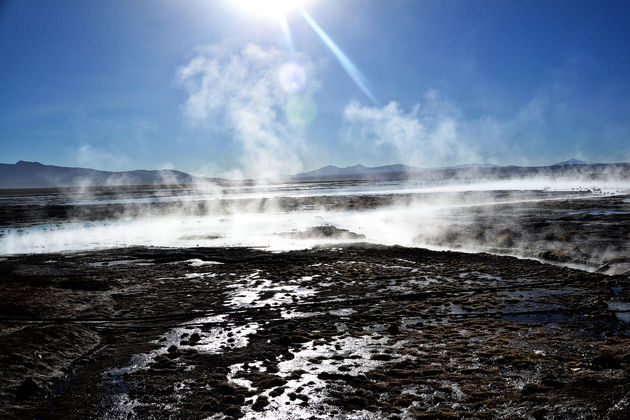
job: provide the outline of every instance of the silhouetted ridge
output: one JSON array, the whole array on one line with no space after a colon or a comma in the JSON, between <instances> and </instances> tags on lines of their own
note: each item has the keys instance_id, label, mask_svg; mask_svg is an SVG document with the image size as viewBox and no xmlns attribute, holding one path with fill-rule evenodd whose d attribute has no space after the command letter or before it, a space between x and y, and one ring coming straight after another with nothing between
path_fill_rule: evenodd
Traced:
<instances>
[{"instance_id":1,"label":"silhouetted ridge","mask_svg":"<svg viewBox=\"0 0 630 420\"><path fill-rule=\"evenodd\" d=\"M206 182L219 182L224 180L214 178L196 177L180 171L172 170L141 170L114 172L74 167L64 167L20 160L14 164L0 164L0 189L41 188L93 186L157 185L179 185L194 184Z\"/></svg>"},{"instance_id":2,"label":"silhouetted ridge","mask_svg":"<svg viewBox=\"0 0 630 420\"><path fill-rule=\"evenodd\" d=\"M297 174L294 179L306 181L324 180L403 180L407 179L430 180L444 180L460 178L467 179L489 179L516 178L536 176L579 176L594 177L608 175L617 175L630 172L630 163L592 163L572 159L567 161L548 166L500 166L489 164L475 164L438 168L421 168L400 164L375 167L368 167L361 165L350 166L345 168L329 165L310 172Z\"/></svg>"}]
</instances>

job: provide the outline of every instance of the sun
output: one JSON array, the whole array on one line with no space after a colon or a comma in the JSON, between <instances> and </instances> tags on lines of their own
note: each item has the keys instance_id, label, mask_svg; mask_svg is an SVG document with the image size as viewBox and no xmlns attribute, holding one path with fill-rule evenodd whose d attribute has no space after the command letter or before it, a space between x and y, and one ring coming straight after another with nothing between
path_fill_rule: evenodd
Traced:
<instances>
[{"instance_id":1,"label":"sun","mask_svg":"<svg viewBox=\"0 0 630 420\"><path fill-rule=\"evenodd\" d=\"M274 18L282 19L290 12L303 6L306 0L234 0L234 3L244 10Z\"/></svg>"}]
</instances>

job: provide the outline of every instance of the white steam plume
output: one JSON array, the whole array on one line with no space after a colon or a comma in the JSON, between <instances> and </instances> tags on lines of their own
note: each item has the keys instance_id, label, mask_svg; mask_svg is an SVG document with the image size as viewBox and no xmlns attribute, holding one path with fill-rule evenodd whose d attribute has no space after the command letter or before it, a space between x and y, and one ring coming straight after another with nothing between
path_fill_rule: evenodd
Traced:
<instances>
[{"instance_id":1,"label":"white steam plume","mask_svg":"<svg viewBox=\"0 0 630 420\"><path fill-rule=\"evenodd\" d=\"M396 101L382 107L366 106L352 100L344 109L344 122L343 135L347 140L360 143L364 146L369 145L375 146L375 150L392 149L400 161L409 164L423 166L435 166L436 162L448 164L463 162L473 162L478 160L478 156L473 147L460 141L459 111L447 103L439 101L435 92L429 92L426 96L427 101L424 107L417 103L409 112L405 112Z\"/></svg>"},{"instance_id":2,"label":"white steam plume","mask_svg":"<svg viewBox=\"0 0 630 420\"><path fill-rule=\"evenodd\" d=\"M314 115L311 95L318 87L318 83L308 77L313 74L311 62L303 55L250 44L237 51L225 44L220 44L198 50L197 55L178 71L177 78L188 94L184 109L185 116L193 123L209 126L215 134L229 134L241 149L242 174L260 179L272 180L280 176L301 171L301 157L304 144L302 130L305 124L295 123L296 119L291 117L297 111L291 107L299 97L298 104L307 103L306 107L298 107L297 112L304 111L309 115L297 120L309 122L310 116ZM287 66L298 66L303 72L295 72L294 80L285 81L286 75L282 70Z\"/></svg>"}]
</instances>

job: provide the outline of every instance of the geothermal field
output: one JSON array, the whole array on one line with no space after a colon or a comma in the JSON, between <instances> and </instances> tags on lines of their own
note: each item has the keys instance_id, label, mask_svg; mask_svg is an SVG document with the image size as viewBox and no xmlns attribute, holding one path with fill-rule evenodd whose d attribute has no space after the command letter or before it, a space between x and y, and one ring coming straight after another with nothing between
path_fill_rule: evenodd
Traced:
<instances>
[{"instance_id":1,"label":"geothermal field","mask_svg":"<svg viewBox=\"0 0 630 420\"><path fill-rule=\"evenodd\" d=\"M0 0L0 419L187 420L404 420L421 419L630 420L630 24L630 1L408 0L117 0Z\"/></svg>"},{"instance_id":2,"label":"geothermal field","mask_svg":"<svg viewBox=\"0 0 630 420\"><path fill-rule=\"evenodd\" d=\"M160 188L142 187L4 191L0 196L0 372L0 418L171 418L328 419L435 418L626 419L630 417L630 185L626 179L530 179L487 181L358 181Z\"/></svg>"}]
</instances>

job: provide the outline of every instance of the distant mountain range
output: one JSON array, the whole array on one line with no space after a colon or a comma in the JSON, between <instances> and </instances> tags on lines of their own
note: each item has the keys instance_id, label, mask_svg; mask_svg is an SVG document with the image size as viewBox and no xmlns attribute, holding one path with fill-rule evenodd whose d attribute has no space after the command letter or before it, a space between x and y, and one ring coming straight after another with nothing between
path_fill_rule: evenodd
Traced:
<instances>
[{"instance_id":1,"label":"distant mountain range","mask_svg":"<svg viewBox=\"0 0 630 420\"><path fill-rule=\"evenodd\" d=\"M117 172L102 171L93 169L47 165L36 162L19 161L15 164L0 164L0 189L39 188L52 188L73 187L141 185L180 185L222 181L215 178L195 177L186 173L174 170L140 170Z\"/></svg>"},{"instance_id":2,"label":"distant mountain range","mask_svg":"<svg viewBox=\"0 0 630 420\"><path fill-rule=\"evenodd\" d=\"M630 163L593 163L572 159L554 165L534 167L510 166L500 166L484 164L461 165L441 168L420 168L399 164L375 167L369 167L358 165L342 168L330 165L316 170L287 177L287 180L298 181L392 180L421 179L432 180L502 178L514 178L541 175L546 176L567 176L578 175L596 177L605 174L614 174L618 176L630 177ZM232 182L221 178L198 177L177 170L140 170L117 172L102 171L93 169L47 165L36 162L19 161L15 164L0 164L0 189L45 188L150 185L187 185L211 182L223 184Z\"/></svg>"},{"instance_id":3,"label":"distant mountain range","mask_svg":"<svg viewBox=\"0 0 630 420\"><path fill-rule=\"evenodd\" d=\"M572 165L591 165L595 163L574 159L569 159L569 160L557 163L552 165L553 166Z\"/></svg>"},{"instance_id":4,"label":"distant mountain range","mask_svg":"<svg viewBox=\"0 0 630 420\"><path fill-rule=\"evenodd\" d=\"M330 165L313 171L297 174L294 179L303 181L328 180L390 180L421 179L442 180L460 178L508 178L540 175L555 176L585 175L596 176L604 174L630 174L630 163L591 163L579 160L573 159L547 166L501 166L485 164L478 164L462 165L439 168L421 168L399 164L375 167L369 167L358 165L342 168Z\"/></svg>"},{"instance_id":5,"label":"distant mountain range","mask_svg":"<svg viewBox=\"0 0 630 420\"><path fill-rule=\"evenodd\" d=\"M386 177L401 174L426 173L429 171L462 169L486 167L496 167L493 165L462 165L444 168L430 169L419 168L407 165L399 164L375 167L368 167L359 164L350 167L342 168L333 165L329 165L313 171L299 174L294 177L299 179L336 178L353 178L377 177L381 176Z\"/></svg>"},{"instance_id":6,"label":"distant mountain range","mask_svg":"<svg viewBox=\"0 0 630 420\"><path fill-rule=\"evenodd\" d=\"M331 178L343 178L362 177L379 174L386 175L386 174L403 173L409 172L417 169L410 166L400 164L377 167L367 167L359 164L354 166L343 168L331 165L326 166L316 170L309 172L297 174L295 177L299 179L303 179L320 178L324 179Z\"/></svg>"}]
</instances>

